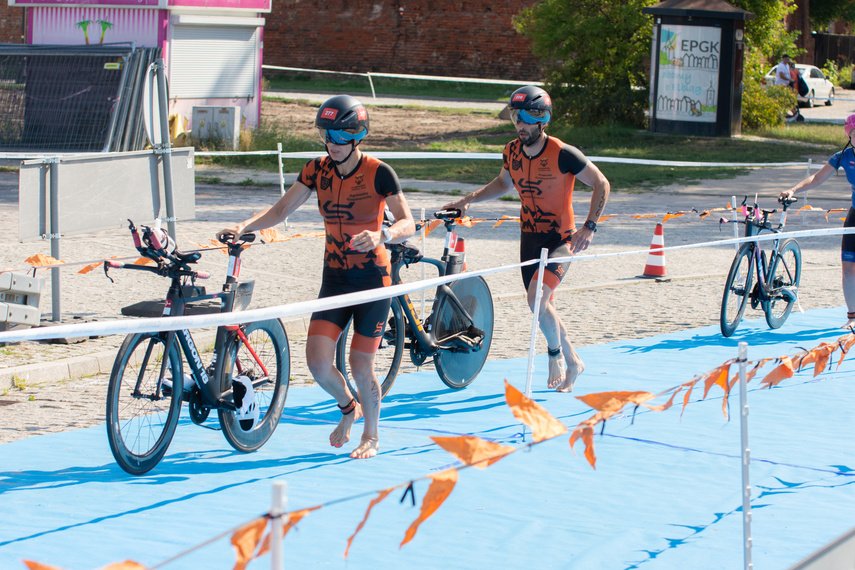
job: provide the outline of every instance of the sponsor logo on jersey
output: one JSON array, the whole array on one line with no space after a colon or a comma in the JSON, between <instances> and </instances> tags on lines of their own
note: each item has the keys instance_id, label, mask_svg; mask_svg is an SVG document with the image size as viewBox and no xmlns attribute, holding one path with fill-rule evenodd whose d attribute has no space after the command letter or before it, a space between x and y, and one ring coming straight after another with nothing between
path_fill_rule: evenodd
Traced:
<instances>
[{"instance_id":1,"label":"sponsor logo on jersey","mask_svg":"<svg viewBox=\"0 0 855 570\"><path fill-rule=\"evenodd\" d=\"M355 181L356 185L362 185L364 180L364 173L360 173L355 176Z\"/></svg>"},{"instance_id":2,"label":"sponsor logo on jersey","mask_svg":"<svg viewBox=\"0 0 855 570\"><path fill-rule=\"evenodd\" d=\"M333 108L327 108L322 111L321 116L322 119L328 119L333 120L337 117L338 110Z\"/></svg>"},{"instance_id":3,"label":"sponsor logo on jersey","mask_svg":"<svg viewBox=\"0 0 855 570\"><path fill-rule=\"evenodd\" d=\"M326 177L322 176L320 182L320 189L323 190L327 190L331 188L332 184L332 178L330 177Z\"/></svg>"},{"instance_id":4,"label":"sponsor logo on jersey","mask_svg":"<svg viewBox=\"0 0 855 570\"><path fill-rule=\"evenodd\" d=\"M548 159L546 158L541 158L540 161L540 166L546 168L548 165Z\"/></svg>"}]
</instances>

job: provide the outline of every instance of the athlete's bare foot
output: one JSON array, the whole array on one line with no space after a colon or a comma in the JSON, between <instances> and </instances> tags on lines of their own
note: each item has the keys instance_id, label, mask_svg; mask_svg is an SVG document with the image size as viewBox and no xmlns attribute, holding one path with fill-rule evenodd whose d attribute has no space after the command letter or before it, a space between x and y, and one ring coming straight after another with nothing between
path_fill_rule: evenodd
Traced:
<instances>
[{"instance_id":1,"label":"athlete's bare foot","mask_svg":"<svg viewBox=\"0 0 855 570\"><path fill-rule=\"evenodd\" d=\"M343 414L341 419L338 425L330 435L330 444L334 447L339 448L349 441L351 429L355 421L362 417L362 409L359 403L354 401L354 411L348 414Z\"/></svg>"},{"instance_id":2,"label":"athlete's bare foot","mask_svg":"<svg viewBox=\"0 0 855 570\"><path fill-rule=\"evenodd\" d=\"M855 318L850 318L844 325L839 328L843 329L852 330L855 325Z\"/></svg>"},{"instance_id":3,"label":"athlete's bare foot","mask_svg":"<svg viewBox=\"0 0 855 570\"><path fill-rule=\"evenodd\" d=\"M379 449L379 439L376 437L368 437L363 434L360 445L350 454L350 458L356 458L360 459L373 457L376 456Z\"/></svg>"},{"instance_id":4,"label":"athlete's bare foot","mask_svg":"<svg viewBox=\"0 0 855 570\"><path fill-rule=\"evenodd\" d=\"M559 352L556 356L548 356L548 366L549 372L547 385L549 389L553 389L565 382L565 363L563 355Z\"/></svg>"},{"instance_id":5,"label":"athlete's bare foot","mask_svg":"<svg viewBox=\"0 0 855 570\"><path fill-rule=\"evenodd\" d=\"M572 392L576 380L580 374L584 371L585 367L583 362L574 351L573 355L574 359L568 360L565 380L554 389L558 392L567 393Z\"/></svg>"}]
</instances>

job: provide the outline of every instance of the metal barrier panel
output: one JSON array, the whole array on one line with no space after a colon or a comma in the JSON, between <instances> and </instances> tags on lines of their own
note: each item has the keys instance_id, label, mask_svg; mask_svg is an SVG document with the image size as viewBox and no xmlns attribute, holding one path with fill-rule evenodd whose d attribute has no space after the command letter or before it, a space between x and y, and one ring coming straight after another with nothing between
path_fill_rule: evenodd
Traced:
<instances>
[{"instance_id":1,"label":"metal barrier panel","mask_svg":"<svg viewBox=\"0 0 855 570\"><path fill-rule=\"evenodd\" d=\"M144 150L126 153L108 153L90 156L71 157L59 159L56 165L58 194L56 200L61 235L72 235L125 227L129 218L142 223L151 222L156 216L165 217L165 199L160 171L160 161L167 155ZM39 240L51 232L49 164L42 160L29 160L22 163L19 173L19 241ZM171 149L174 214L178 219L194 219L195 213L194 148Z\"/></svg>"}]
</instances>

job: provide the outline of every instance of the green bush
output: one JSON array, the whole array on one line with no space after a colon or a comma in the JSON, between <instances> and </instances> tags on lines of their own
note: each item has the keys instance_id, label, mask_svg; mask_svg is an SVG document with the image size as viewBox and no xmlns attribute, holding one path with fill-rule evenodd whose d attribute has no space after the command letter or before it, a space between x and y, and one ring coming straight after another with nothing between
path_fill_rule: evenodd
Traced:
<instances>
[{"instance_id":1,"label":"green bush","mask_svg":"<svg viewBox=\"0 0 855 570\"><path fill-rule=\"evenodd\" d=\"M757 129L781 125L784 121L787 110L794 108L797 102L795 93L787 86L764 85L752 77L745 77L744 90L742 100L742 129Z\"/></svg>"}]
</instances>

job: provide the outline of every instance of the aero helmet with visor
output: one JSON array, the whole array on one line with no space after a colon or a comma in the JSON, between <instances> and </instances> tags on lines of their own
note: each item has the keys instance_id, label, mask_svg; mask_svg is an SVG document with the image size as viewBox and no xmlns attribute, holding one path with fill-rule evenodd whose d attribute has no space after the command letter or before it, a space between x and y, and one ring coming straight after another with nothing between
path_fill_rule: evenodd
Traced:
<instances>
[{"instance_id":1,"label":"aero helmet with visor","mask_svg":"<svg viewBox=\"0 0 855 570\"><path fill-rule=\"evenodd\" d=\"M848 115L848 117L845 119L844 126L845 133L848 139L852 131L855 130L855 113Z\"/></svg>"},{"instance_id":2,"label":"aero helmet with visor","mask_svg":"<svg viewBox=\"0 0 855 570\"><path fill-rule=\"evenodd\" d=\"M528 124L547 123L551 120L552 104L549 95L542 89L536 86L529 85L518 89L512 93L508 104L511 111L511 119L513 123L522 122Z\"/></svg>"},{"instance_id":3,"label":"aero helmet with visor","mask_svg":"<svg viewBox=\"0 0 855 570\"><path fill-rule=\"evenodd\" d=\"M357 144L368 134L369 126L369 120L366 108L354 97L347 95L339 95L329 99L321 105L316 116L315 125L318 129L321 138L324 143L330 143L341 145L352 143Z\"/></svg>"}]
</instances>

